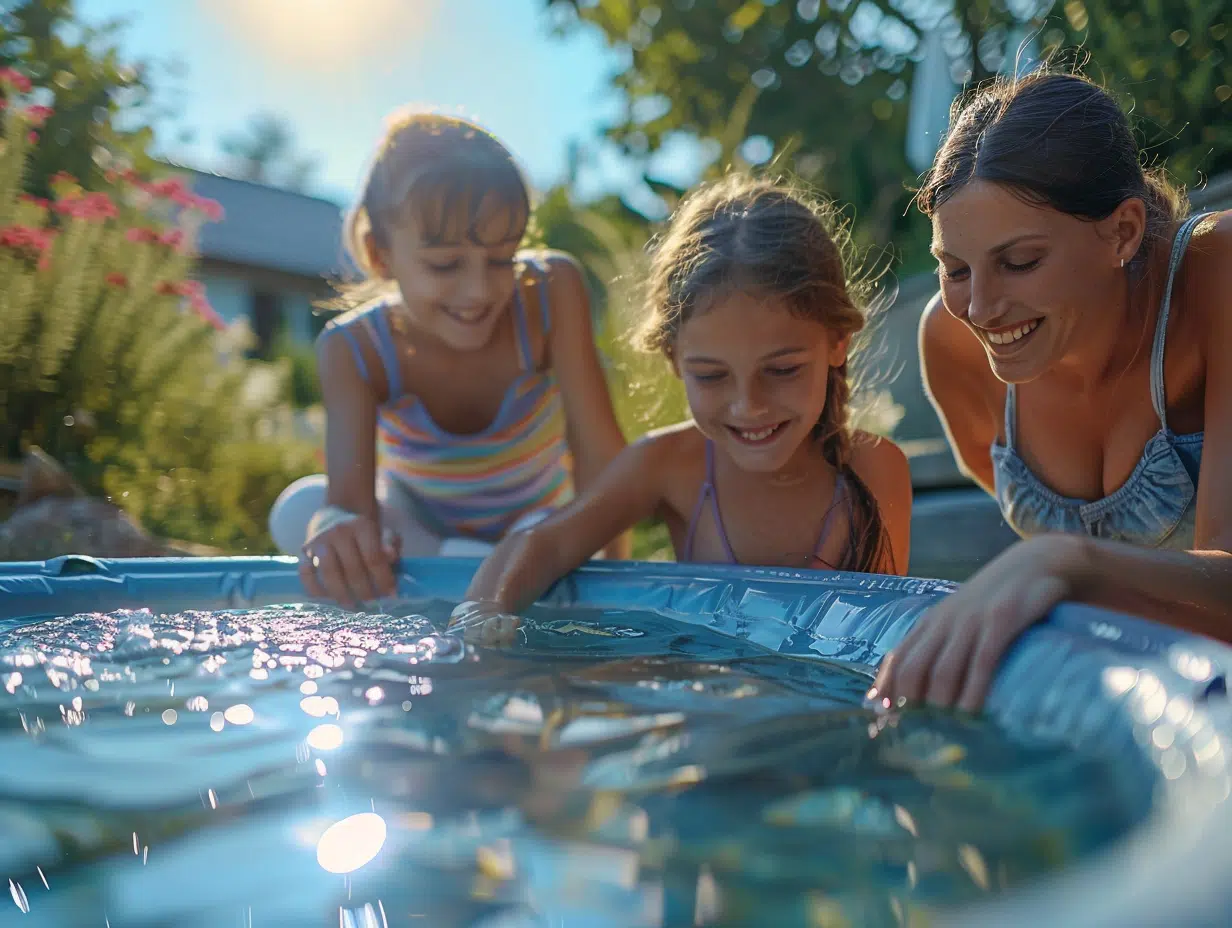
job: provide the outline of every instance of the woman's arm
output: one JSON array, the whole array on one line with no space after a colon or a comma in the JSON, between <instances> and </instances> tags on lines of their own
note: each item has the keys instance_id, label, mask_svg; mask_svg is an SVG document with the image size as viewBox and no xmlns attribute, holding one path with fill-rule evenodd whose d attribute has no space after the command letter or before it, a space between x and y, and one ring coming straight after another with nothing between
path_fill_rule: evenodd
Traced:
<instances>
[{"instance_id":1,"label":"woman's arm","mask_svg":"<svg viewBox=\"0 0 1232 928\"><path fill-rule=\"evenodd\" d=\"M653 515L663 499L662 481L670 455L671 435L648 437L624 449L583 494L544 521L504 538L478 569L465 595L468 600L492 603L511 613L534 603L554 582L582 564L596 551L636 523Z\"/></svg>"},{"instance_id":2,"label":"woman's arm","mask_svg":"<svg viewBox=\"0 0 1232 928\"><path fill-rule=\"evenodd\" d=\"M940 420L960 471L992 495L994 482L990 446L999 434L1004 417L1003 388L996 381L982 346L966 326L947 311L938 292L928 304L922 315L919 330L919 346L922 376L925 392Z\"/></svg>"},{"instance_id":3,"label":"woman's arm","mask_svg":"<svg viewBox=\"0 0 1232 928\"><path fill-rule=\"evenodd\" d=\"M567 438L574 465L573 475L577 492L584 493L627 444L617 422L606 380L598 357L591 320L591 303L582 270L573 258L562 253L552 253L548 261L549 303L554 308L549 345L551 362L558 379L566 418ZM623 533L606 547L609 558L627 558L632 550L629 536Z\"/></svg>"},{"instance_id":4,"label":"woman's arm","mask_svg":"<svg viewBox=\"0 0 1232 928\"><path fill-rule=\"evenodd\" d=\"M882 664L875 687L882 698L919 700L971 709L981 706L1003 654L1024 629L1043 618L1060 601L1074 601L1139 615L1190 632L1232 642L1232 480L1227 479L1232 470L1232 220L1225 218L1219 227L1195 238L1186 261L1189 280L1185 307L1205 317L1193 347L1205 352L1204 444L1196 507L1194 550L1169 551L1064 534L1040 535L1014 545L999 555L959 589L932 608Z\"/></svg>"},{"instance_id":5,"label":"woman's arm","mask_svg":"<svg viewBox=\"0 0 1232 928\"><path fill-rule=\"evenodd\" d=\"M898 446L888 439L859 431L853 438L852 468L868 488L878 507L889 545L890 559L878 567L881 572L902 575L907 574L910 550L910 533L912 506L912 488L910 468L907 457Z\"/></svg>"}]
</instances>

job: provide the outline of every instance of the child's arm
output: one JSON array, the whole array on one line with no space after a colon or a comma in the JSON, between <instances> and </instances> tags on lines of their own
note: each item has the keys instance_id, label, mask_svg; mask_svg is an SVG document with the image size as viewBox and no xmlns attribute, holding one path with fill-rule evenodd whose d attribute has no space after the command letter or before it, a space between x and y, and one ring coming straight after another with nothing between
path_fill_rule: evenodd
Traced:
<instances>
[{"instance_id":1,"label":"child's arm","mask_svg":"<svg viewBox=\"0 0 1232 928\"><path fill-rule=\"evenodd\" d=\"M887 536L891 558L879 567L880 572L907 575L910 550L910 531L913 496L909 462L903 451L891 440L863 432L857 432L853 437L852 468L868 488L877 504Z\"/></svg>"},{"instance_id":2,"label":"child's arm","mask_svg":"<svg viewBox=\"0 0 1232 928\"><path fill-rule=\"evenodd\" d=\"M327 507L316 514L309 524L305 558L301 559L300 576L309 593L350 606L392 593L397 588L392 565L397 556L396 543L382 537L378 505L375 494L375 436L377 399L374 386L361 375L356 349L364 356L366 369L381 377L379 359L365 338L355 349L342 332L330 327L319 336L317 344L318 371L326 414Z\"/></svg>"},{"instance_id":3,"label":"child's arm","mask_svg":"<svg viewBox=\"0 0 1232 928\"><path fill-rule=\"evenodd\" d=\"M582 495L543 522L505 537L478 569L467 591L466 599L496 605L509 612L516 612L534 602L559 579L583 563L596 551L641 520L652 517L664 499L663 483L672 435L647 437L624 449Z\"/></svg>"},{"instance_id":4,"label":"child's arm","mask_svg":"<svg viewBox=\"0 0 1232 928\"><path fill-rule=\"evenodd\" d=\"M575 259L562 253L552 253L548 261L549 302L554 308L548 348L552 365L558 379L567 423L567 440L573 459L573 475L578 494L585 493L627 444L617 422L607 383L598 357L591 319L591 305L583 273ZM622 532L616 539L607 539L607 556L627 559L631 550L629 535Z\"/></svg>"}]
</instances>

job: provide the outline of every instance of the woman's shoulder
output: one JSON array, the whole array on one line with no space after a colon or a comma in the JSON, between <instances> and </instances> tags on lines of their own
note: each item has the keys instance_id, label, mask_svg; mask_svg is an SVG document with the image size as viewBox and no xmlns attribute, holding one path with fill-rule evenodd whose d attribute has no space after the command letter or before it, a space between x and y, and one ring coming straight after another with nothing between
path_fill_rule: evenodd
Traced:
<instances>
[{"instance_id":1,"label":"woman's shoulder","mask_svg":"<svg viewBox=\"0 0 1232 928\"><path fill-rule=\"evenodd\" d=\"M1224 342L1232 336L1232 210L1207 213L1195 225L1181 265L1181 277L1177 283L1183 287L1183 299L1187 316L1191 314L1201 331L1200 338L1208 345L1213 338Z\"/></svg>"}]
</instances>

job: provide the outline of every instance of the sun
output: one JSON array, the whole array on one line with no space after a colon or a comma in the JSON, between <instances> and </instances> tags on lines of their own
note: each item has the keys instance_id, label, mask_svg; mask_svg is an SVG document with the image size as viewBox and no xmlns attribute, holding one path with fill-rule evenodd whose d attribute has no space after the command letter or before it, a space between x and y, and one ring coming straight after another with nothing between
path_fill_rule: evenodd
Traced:
<instances>
[{"instance_id":1,"label":"sun","mask_svg":"<svg viewBox=\"0 0 1232 928\"><path fill-rule=\"evenodd\" d=\"M233 37L280 67L318 71L349 70L358 63L380 55L396 54L416 47L427 32L442 0L211 0L204 5Z\"/></svg>"}]
</instances>

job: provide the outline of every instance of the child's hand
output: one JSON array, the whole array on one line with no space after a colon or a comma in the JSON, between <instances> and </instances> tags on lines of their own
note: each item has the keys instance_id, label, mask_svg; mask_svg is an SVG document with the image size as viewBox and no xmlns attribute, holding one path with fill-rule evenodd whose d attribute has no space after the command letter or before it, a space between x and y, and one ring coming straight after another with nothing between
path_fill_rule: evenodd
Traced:
<instances>
[{"instance_id":1,"label":"child's hand","mask_svg":"<svg viewBox=\"0 0 1232 928\"><path fill-rule=\"evenodd\" d=\"M489 601L471 601L461 603L452 610L448 631L462 631L464 641L491 647L511 645L520 626L520 618L505 611L500 603Z\"/></svg>"},{"instance_id":2,"label":"child's hand","mask_svg":"<svg viewBox=\"0 0 1232 928\"><path fill-rule=\"evenodd\" d=\"M392 595L397 591L394 566L399 556L399 541L396 535L388 530L383 533L375 520L328 506L331 511L314 518L315 532L303 546L299 569L299 575L304 586L313 597L330 599L347 608L358 609L361 603Z\"/></svg>"}]
</instances>

